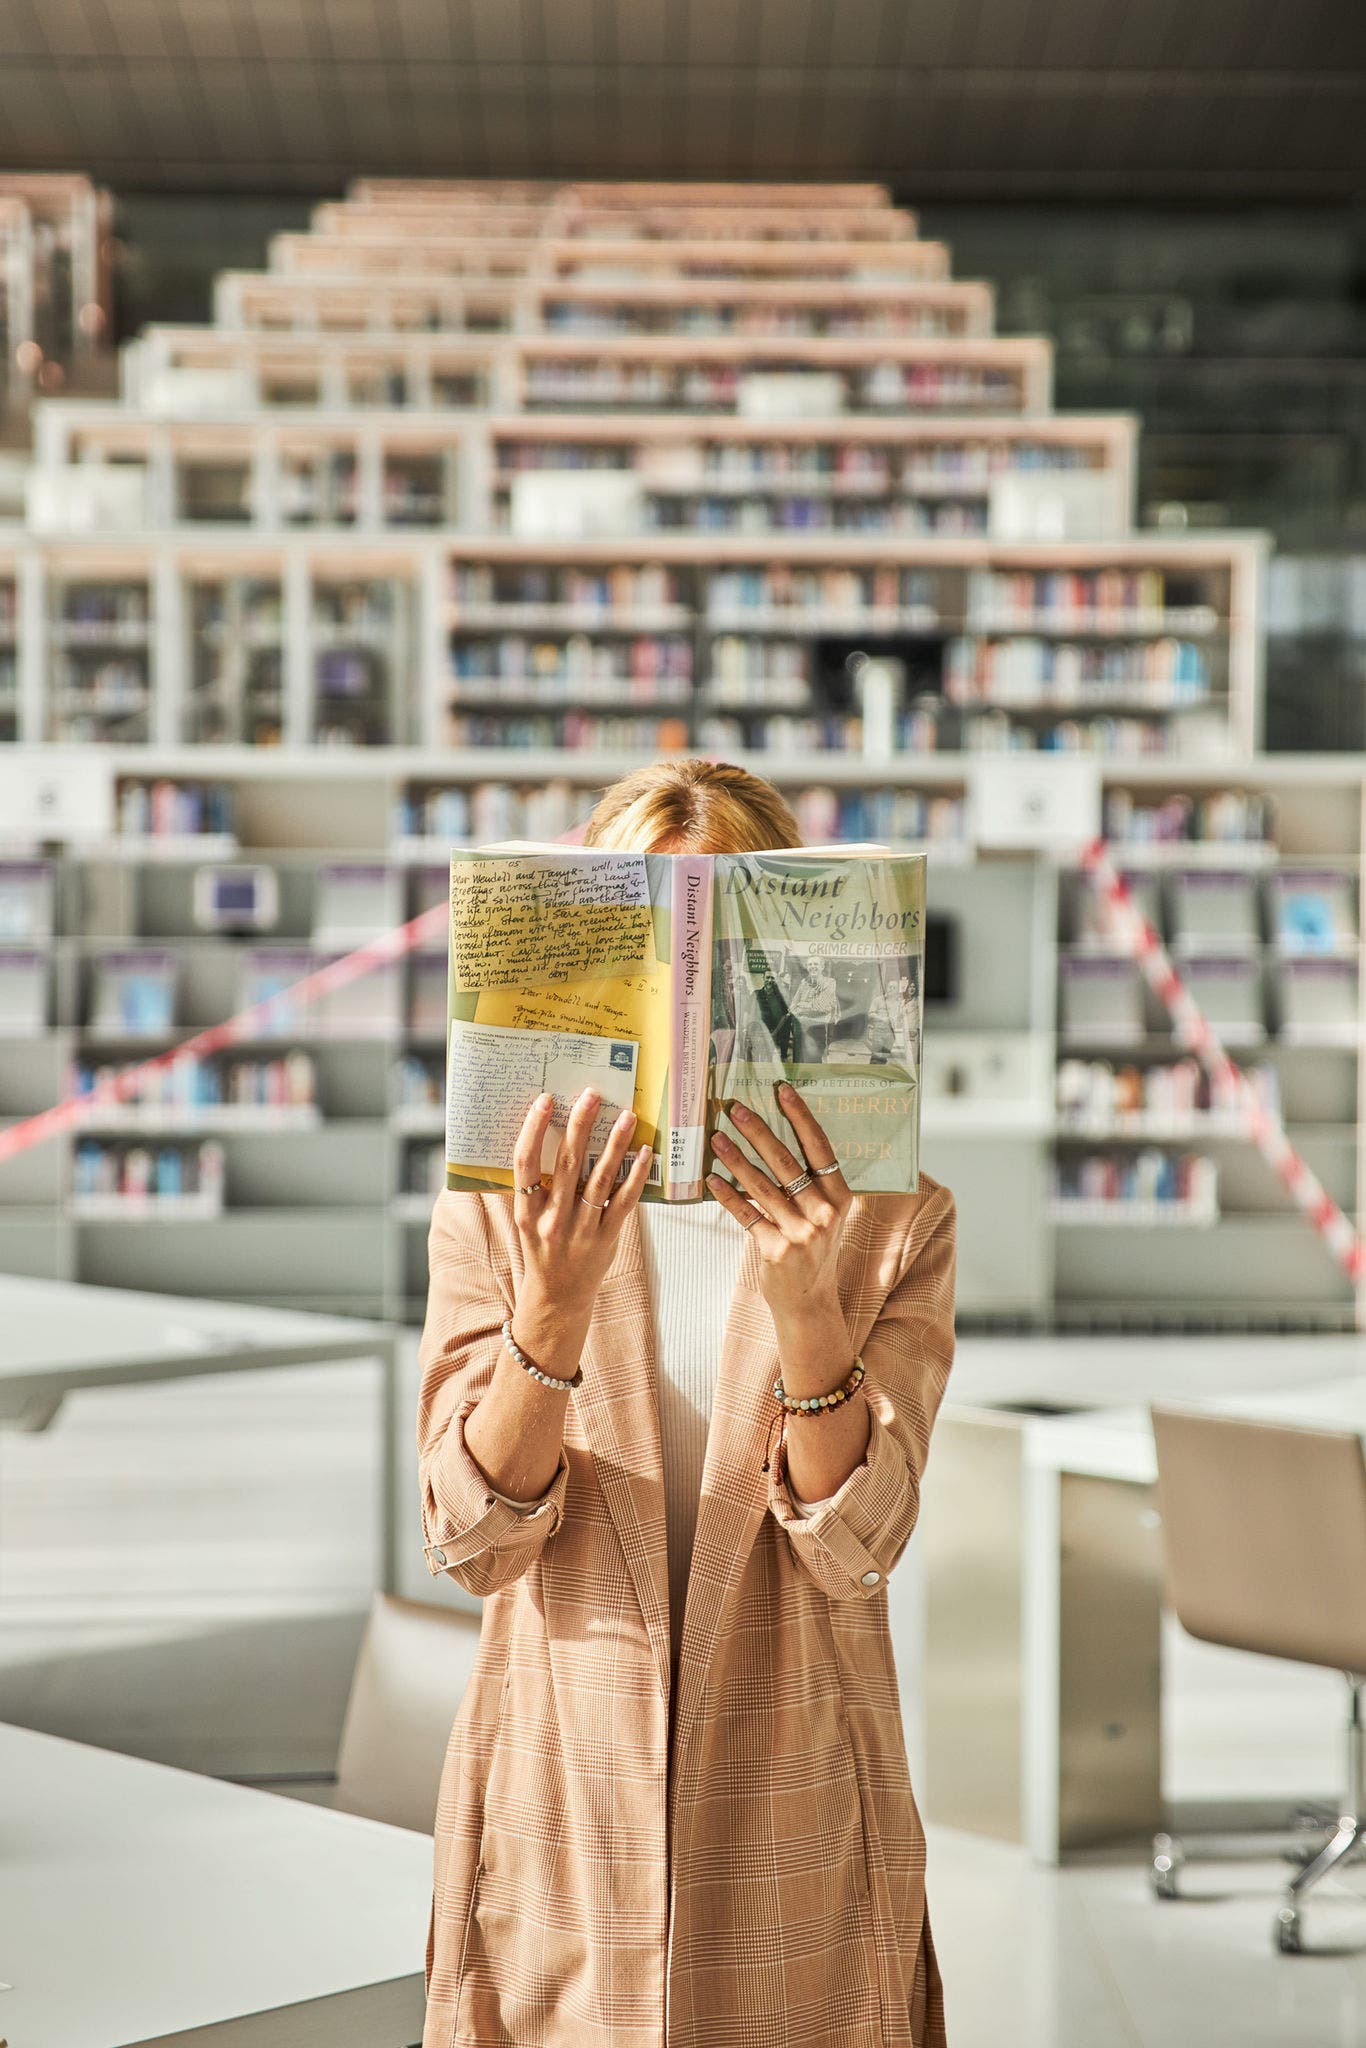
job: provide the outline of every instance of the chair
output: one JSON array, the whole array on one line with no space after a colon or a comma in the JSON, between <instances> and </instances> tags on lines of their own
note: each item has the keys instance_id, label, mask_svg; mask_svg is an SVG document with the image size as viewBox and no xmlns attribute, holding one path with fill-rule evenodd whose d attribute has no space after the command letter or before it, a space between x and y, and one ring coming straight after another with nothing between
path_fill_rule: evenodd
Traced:
<instances>
[{"instance_id":1,"label":"chair","mask_svg":"<svg viewBox=\"0 0 1366 2048\"><path fill-rule=\"evenodd\" d=\"M1349 1686L1344 1794L1332 1838L1294 1876L1276 1920L1275 1943L1284 1954L1302 1951L1300 1907L1308 1891L1366 1840L1366 1785L1363 1781L1362 1674L1366 1674L1366 1456L1356 1433L1292 1427L1155 1405L1151 1411L1158 1467L1158 1492L1168 1595L1183 1628L1206 1642L1339 1670ZM1174 1897L1182 1850L1174 1837L1156 1837L1152 1883L1160 1897Z\"/></svg>"},{"instance_id":2,"label":"chair","mask_svg":"<svg viewBox=\"0 0 1366 2048\"><path fill-rule=\"evenodd\" d=\"M480 1634L481 1616L381 1593L375 1595L356 1662L340 1740L334 1805L340 1809L428 1834L433 1833L440 1777L453 1721L474 1664Z\"/></svg>"}]
</instances>

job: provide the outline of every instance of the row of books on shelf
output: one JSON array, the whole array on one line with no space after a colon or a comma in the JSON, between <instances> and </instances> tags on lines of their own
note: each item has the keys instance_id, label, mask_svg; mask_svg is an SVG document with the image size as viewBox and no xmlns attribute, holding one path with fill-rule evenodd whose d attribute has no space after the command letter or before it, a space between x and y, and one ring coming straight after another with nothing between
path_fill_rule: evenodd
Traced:
<instances>
[{"instance_id":1,"label":"row of books on shelf","mask_svg":"<svg viewBox=\"0 0 1366 2048\"><path fill-rule=\"evenodd\" d=\"M87 1137L76 1145L73 1164L73 1208L79 1217L115 1216L142 1211L210 1217L221 1215L225 1200L226 1160L223 1145L216 1139L205 1139L196 1144L166 1143L154 1148L137 1142L103 1141Z\"/></svg>"},{"instance_id":2,"label":"row of books on shelf","mask_svg":"<svg viewBox=\"0 0 1366 2048\"><path fill-rule=\"evenodd\" d=\"M1093 701L1111 697L1141 697L1153 703L1176 704L1206 701L1210 691L1210 665L1203 647L1168 636L1131 643L1046 641L1029 635L1004 641L959 636L947 642L943 685L947 698L956 704L992 700L1007 704L1014 698L1088 699Z\"/></svg>"},{"instance_id":3,"label":"row of books on shelf","mask_svg":"<svg viewBox=\"0 0 1366 2048\"><path fill-rule=\"evenodd\" d=\"M466 844L504 838L556 838L585 817L590 802L585 792L565 782L525 791L505 782L405 790L396 801L393 825L396 840ZM912 790L904 788L840 788L817 784L791 791L790 799L804 842L817 845L835 841L924 842L957 848L966 843L967 799L962 793ZM433 901L440 899L444 870L432 870Z\"/></svg>"},{"instance_id":4,"label":"row of books on shelf","mask_svg":"<svg viewBox=\"0 0 1366 2048\"><path fill-rule=\"evenodd\" d=\"M168 777L151 779L120 777L116 786L115 809L118 831L123 836L180 838L201 835L230 836L233 830L233 795L229 786L221 782L184 781Z\"/></svg>"},{"instance_id":5,"label":"row of books on shelf","mask_svg":"<svg viewBox=\"0 0 1366 2048\"><path fill-rule=\"evenodd\" d=\"M76 1062L71 1069L68 1086L73 1096L103 1099L100 1116L112 1122L124 1117L135 1123L152 1113L189 1120L215 1109L314 1111L318 1108L317 1064L309 1052L298 1046L273 1057L188 1057L151 1068L136 1062Z\"/></svg>"},{"instance_id":6,"label":"row of books on shelf","mask_svg":"<svg viewBox=\"0 0 1366 2048\"><path fill-rule=\"evenodd\" d=\"M568 335L678 335L766 337L865 337L947 339L964 333L962 316L945 307L886 303L869 307L804 308L762 305L742 306L706 305L668 307L628 306L607 310L591 304L551 301L544 306L544 331Z\"/></svg>"},{"instance_id":7,"label":"row of books on shelf","mask_svg":"<svg viewBox=\"0 0 1366 2048\"><path fill-rule=\"evenodd\" d=\"M505 634L496 638L452 639L449 674L463 685L482 682L510 682L549 686L568 694L577 689L587 693L597 685L635 683L659 686L661 694L685 694L694 669L692 640L680 635L618 637L596 641L577 631L562 638L533 640L522 634ZM682 684L682 692L670 687Z\"/></svg>"},{"instance_id":8,"label":"row of books on shelf","mask_svg":"<svg viewBox=\"0 0 1366 2048\"><path fill-rule=\"evenodd\" d=\"M1346 868L1282 868L1263 872L1243 865L1225 869L1211 866L1124 869L1121 854L1118 865L1133 907L1177 950L1199 949L1214 943L1224 948L1258 950L1265 944L1288 954L1356 953L1359 936L1355 883ZM1079 887L1074 945L1104 948L1123 946L1121 921L1103 890L1083 884Z\"/></svg>"},{"instance_id":9,"label":"row of books on shelf","mask_svg":"<svg viewBox=\"0 0 1366 2048\"><path fill-rule=\"evenodd\" d=\"M1196 580L1157 568L1110 568L1076 571L1051 570L973 571L968 578L968 624L996 630L1045 618L1063 623L1136 628L1146 624L1161 632L1179 620L1187 631L1215 630L1219 612L1205 601Z\"/></svg>"},{"instance_id":10,"label":"row of books on shelf","mask_svg":"<svg viewBox=\"0 0 1366 2048\"><path fill-rule=\"evenodd\" d=\"M1209 951L1183 956L1178 965L1183 985L1218 1036L1230 1044L1256 1044L1274 1036L1287 1044L1356 1046L1361 1033L1358 1018L1358 970L1355 958L1286 956L1266 965L1256 954ZM1134 962L1113 954L1073 954L1060 960L1059 1028L1068 1039L1131 1043L1170 1028L1165 1016L1150 1026L1143 976Z\"/></svg>"},{"instance_id":11,"label":"row of books on shelf","mask_svg":"<svg viewBox=\"0 0 1366 2048\"><path fill-rule=\"evenodd\" d=\"M1140 1066L1103 1059L1062 1058L1056 1069L1056 1105L1059 1128L1083 1136L1121 1130L1140 1137L1147 1131L1196 1130L1215 1125L1236 1136L1247 1128L1242 1093L1220 1073L1212 1073L1192 1056ZM1262 1060L1241 1070L1256 1103L1276 1120L1281 1116L1280 1074L1274 1063Z\"/></svg>"},{"instance_id":12,"label":"row of books on shelf","mask_svg":"<svg viewBox=\"0 0 1366 2048\"><path fill-rule=\"evenodd\" d=\"M1084 719L1063 719L1043 728L1013 722L1023 714L1019 706L1010 711L997 707L964 715L960 746L968 753L1022 753L1047 752L1105 760L1194 756L1206 760L1214 750L1228 755L1234 750L1217 723L1197 738L1190 727L1176 730L1151 718L1106 714Z\"/></svg>"},{"instance_id":13,"label":"row of books on shelf","mask_svg":"<svg viewBox=\"0 0 1366 2048\"><path fill-rule=\"evenodd\" d=\"M797 497L759 498L733 496L725 498L701 497L688 500L686 510L677 502L646 501L641 522L643 531L662 534L695 532L756 536L788 534L881 535L891 538L984 538L990 530L986 505L969 500L939 499L929 502L908 500L887 504Z\"/></svg>"},{"instance_id":14,"label":"row of books on shelf","mask_svg":"<svg viewBox=\"0 0 1366 2048\"><path fill-rule=\"evenodd\" d=\"M529 563L455 563L450 576L451 624L460 625L463 610L480 615L502 607L554 607L566 612L624 616L700 606L706 618L794 613L821 615L910 614L929 627L951 618L957 605L955 572L894 565L810 567L786 563L714 566L695 573L660 564L619 564L603 570ZM1218 623L1218 609L1204 601L1198 580L1157 569L1111 569L1073 572L969 570L966 580L966 622L973 629L999 632L1046 622L1081 630L1090 626L1160 635L1162 674L1185 675L1195 654L1171 628L1180 621L1186 632L1212 630Z\"/></svg>"},{"instance_id":15,"label":"row of books on shelf","mask_svg":"<svg viewBox=\"0 0 1366 2048\"><path fill-rule=\"evenodd\" d=\"M1099 1154L1054 1161L1051 1212L1054 1221L1136 1225L1185 1224L1208 1227L1219 1221L1218 1170L1215 1160L1192 1152L1173 1153L1147 1146L1135 1153Z\"/></svg>"},{"instance_id":16,"label":"row of books on shelf","mask_svg":"<svg viewBox=\"0 0 1366 2048\"><path fill-rule=\"evenodd\" d=\"M652 718L598 715L577 711L523 716L447 711L443 731L445 745L460 748L494 747L534 750L634 752L641 751L675 752L685 750L690 742L688 722L683 718Z\"/></svg>"},{"instance_id":17,"label":"row of books on shelf","mask_svg":"<svg viewBox=\"0 0 1366 2048\"><path fill-rule=\"evenodd\" d=\"M835 755L865 752L864 722L858 716L810 711L805 714L738 717L709 712L697 721L697 744L702 750L718 753L740 751L771 754L775 757L821 753ZM939 750L938 722L943 708L941 698L918 698L914 706L896 716L892 725L894 753L923 754Z\"/></svg>"},{"instance_id":18,"label":"row of books on shelf","mask_svg":"<svg viewBox=\"0 0 1366 2048\"><path fill-rule=\"evenodd\" d=\"M613 406L665 411L750 410L746 388L775 374L725 363L688 364L537 359L526 362L522 394L527 407ZM847 406L854 410L1016 410L1023 404L1023 383L1014 370L949 362L904 363L890 361L825 373L835 388L819 410L834 413ZM792 374L808 378L811 373L796 365Z\"/></svg>"},{"instance_id":19,"label":"row of books on shelf","mask_svg":"<svg viewBox=\"0 0 1366 2048\"><path fill-rule=\"evenodd\" d=\"M705 487L710 483L807 487L824 482L871 490L932 490L950 486L985 491L994 477L1012 474L1089 469L1096 466L1091 450L1075 444L983 439L882 447L832 438L828 441L749 441L612 443L498 440L494 453L499 474L551 470L634 471L646 488L657 492Z\"/></svg>"},{"instance_id":20,"label":"row of books on shelf","mask_svg":"<svg viewBox=\"0 0 1366 2048\"><path fill-rule=\"evenodd\" d=\"M1196 793L1174 792L1159 799L1144 798L1127 789L1112 787L1103 792L1103 831L1107 840L1125 845L1169 847L1178 852L1183 845L1274 851L1277 811L1272 793L1223 788Z\"/></svg>"},{"instance_id":21,"label":"row of books on shelf","mask_svg":"<svg viewBox=\"0 0 1366 2048\"><path fill-rule=\"evenodd\" d=\"M448 582L452 624L459 623L462 609L481 611L497 606L554 606L571 611L626 614L651 613L683 605L683 582L678 572L659 564L618 564L602 570L523 563L500 565L455 563Z\"/></svg>"}]
</instances>

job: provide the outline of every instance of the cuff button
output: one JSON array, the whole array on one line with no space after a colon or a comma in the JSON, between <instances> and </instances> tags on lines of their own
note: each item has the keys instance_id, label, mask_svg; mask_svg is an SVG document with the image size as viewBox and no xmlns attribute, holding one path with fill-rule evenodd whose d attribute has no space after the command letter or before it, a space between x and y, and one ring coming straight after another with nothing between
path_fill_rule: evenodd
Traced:
<instances>
[{"instance_id":1,"label":"cuff button","mask_svg":"<svg viewBox=\"0 0 1366 2048\"><path fill-rule=\"evenodd\" d=\"M880 1582L881 1574L876 1570L869 1570L862 1575L861 1583L868 1586L875 1585Z\"/></svg>"},{"instance_id":2,"label":"cuff button","mask_svg":"<svg viewBox=\"0 0 1366 2048\"><path fill-rule=\"evenodd\" d=\"M447 1563L447 1557L445 1551L439 1548L432 1551L432 1557L435 1564L440 1568L444 1568Z\"/></svg>"}]
</instances>

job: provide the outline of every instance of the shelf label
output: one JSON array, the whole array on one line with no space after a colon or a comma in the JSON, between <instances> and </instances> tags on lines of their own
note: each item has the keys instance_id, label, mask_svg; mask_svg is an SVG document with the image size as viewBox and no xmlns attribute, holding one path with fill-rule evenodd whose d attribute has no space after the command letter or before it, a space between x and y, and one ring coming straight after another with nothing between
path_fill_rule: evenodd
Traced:
<instances>
[{"instance_id":1,"label":"shelf label","mask_svg":"<svg viewBox=\"0 0 1366 2048\"><path fill-rule=\"evenodd\" d=\"M0 843L18 840L57 840L70 841L109 838L113 828L113 783L111 765L97 760L41 760L30 754L11 760L0 759Z\"/></svg>"},{"instance_id":2,"label":"shelf label","mask_svg":"<svg viewBox=\"0 0 1366 2048\"><path fill-rule=\"evenodd\" d=\"M1005 755L976 758L969 764L969 838L981 847L1076 850L1099 835L1101 827L1101 784L1098 764L1092 760Z\"/></svg>"}]
</instances>

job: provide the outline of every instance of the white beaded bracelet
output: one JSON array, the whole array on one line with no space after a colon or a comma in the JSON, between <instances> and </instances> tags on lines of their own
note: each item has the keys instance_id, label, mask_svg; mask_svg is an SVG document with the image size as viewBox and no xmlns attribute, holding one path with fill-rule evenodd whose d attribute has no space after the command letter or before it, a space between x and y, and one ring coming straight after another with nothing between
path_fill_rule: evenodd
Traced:
<instances>
[{"instance_id":1,"label":"white beaded bracelet","mask_svg":"<svg viewBox=\"0 0 1366 2048\"><path fill-rule=\"evenodd\" d=\"M510 1315L504 1322L501 1329L502 1339L508 1351L518 1365L539 1382L552 1388L565 1389L576 1387L583 1382L583 1372L581 1364L577 1367L573 1376L568 1378L548 1374L536 1365L519 1347L512 1335Z\"/></svg>"}]
</instances>

